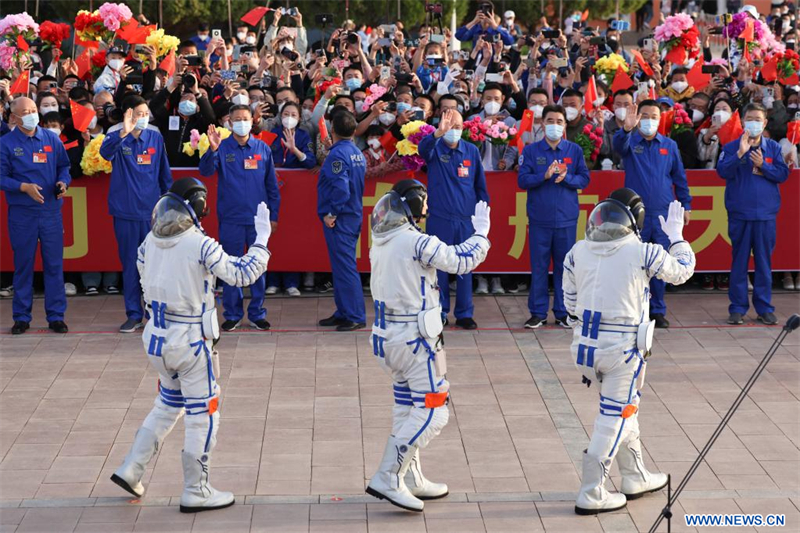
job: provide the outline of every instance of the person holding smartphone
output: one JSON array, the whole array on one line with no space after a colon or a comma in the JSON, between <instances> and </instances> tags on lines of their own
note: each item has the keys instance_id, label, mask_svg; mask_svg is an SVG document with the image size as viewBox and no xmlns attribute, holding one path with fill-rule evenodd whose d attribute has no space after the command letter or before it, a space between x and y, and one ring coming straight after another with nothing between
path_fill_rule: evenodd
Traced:
<instances>
[{"instance_id":1,"label":"person holding smartphone","mask_svg":"<svg viewBox=\"0 0 800 533\"><path fill-rule=\"evenodd\" d=\"M495 8L493 3L489 0L484 0L479 3L478 9L473 20L463 26L459 27L454 37L460 41L471 41L473 44L473 49L477 44L479 39L482 35L486 41L493 41L494 35L499 34L505 46L510 46L514 44L515 39L507 30L499 24L495 16Z\"/></svg>"}]
</instances>

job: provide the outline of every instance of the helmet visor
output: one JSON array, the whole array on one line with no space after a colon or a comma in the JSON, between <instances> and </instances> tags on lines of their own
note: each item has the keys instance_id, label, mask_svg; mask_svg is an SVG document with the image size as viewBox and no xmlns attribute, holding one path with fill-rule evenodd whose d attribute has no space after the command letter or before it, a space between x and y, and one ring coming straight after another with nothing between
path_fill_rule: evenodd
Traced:
<instances>
[{"instance_id":1,"label":"helmet visor","mask_svg":"<svg viewBox=\"0 0 800 533\"><path fill-rule=\"evenodd\" d=\"M604 201L597 205L588 217L586 229L586 239L595 242L609 242L621 239L635 232L635 223L632 216L627 209L618 202L610 201Z\"/></svg>"},{"instance_id":2,"label":"helmet visor","mask_svg":"<svg viewBox=\"0 0 800 533\"><path fill-rule=\"evenodd\" d=\"M159 199L152 213L151 225L153 234L159 237L170 237L181 234L195 225L194 220L188 208L184 203L174 196L168 194Z\"/></svg>"},{"instance_id":3,"label":"helmet visor","mask_svg":"<svg viewBox=\"0 0 800 533\"><path fill-rule=\"evenodd\" d=\"M373 210L370 220L372 232L376 235L384 234L410 223L408 209L400 197L396 192L392 191L382 197L378 202Z\"/></svg>"}]
</instances>

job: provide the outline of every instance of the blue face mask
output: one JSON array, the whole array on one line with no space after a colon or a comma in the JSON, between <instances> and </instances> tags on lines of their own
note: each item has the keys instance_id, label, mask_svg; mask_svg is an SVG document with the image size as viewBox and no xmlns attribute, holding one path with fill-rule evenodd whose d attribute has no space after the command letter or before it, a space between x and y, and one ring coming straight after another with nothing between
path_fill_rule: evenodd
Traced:
<instances>
[{"instance_id":1,"label":"blue face mask","mask_svg":"<svg viewBox=\"0 0 800 533\"><path fill-rule=\"evenodd\" d=\"M641 119L639 125L640 132L646 137L649 137L654 135L658 130L659 120L653 119Z\"/></svg>"},{"instance_id":2,"label":"blue face mask","mask_svg":"<svg viewBox=\"0 0 800 533\"><path fill-rule=\"evenodd\" d=\"M149 117L143 117L138 119L135 128L138 130L143 130L147 128L149 124Z\"/></svg>"},{"instance_id":3,"label":"blue face mask","mask_svg":"<svg viewBox=\"0 0 800 533\"><path fill-rule=\"evenodd\" d=\"M185 116L191 116L197 112L197 104L190 100L184 100L179 103L178 111Z\"/></svg>"},{"instance_id":4,"label":"blue face mask","mask_svg":"<svg viewBox=\"0 0 800 533\"><path fill-rule=\"evenodd\" d=\"M445 133L443 137L446 142L451 145L456 144L461 137L464 130L458 129L451 129Z\"/></svg>"},{"instance_id":5,"label":"blue face mask","mask_svg":"<svg viewBox=\"0 0 800 533\"><path fill-rule=\"evenodd\" d=\"M27 130L34 130L39 123L39 113L31 113L20 117L22 122L22 127Z\"/></svg>"},{"instance_id":6,"label":"blue face mask","mask_svg":"<svg viewBox=\"0 0 800 533\"><path fill-rule=\"evenodd\" d=\"M561 139L563 136L564 126L557 124L545 124L545 135L549 140L554 141Z\"/></svg>"},{"instance_id":7,"label":"blue face mask","mask_svg":"<svg viewBox=\"0 0 800 533\"><path fill-rule=\"evenodd\" d=\"M398 102L396 108L397 106L397 112L399 113L403 113L411 109L412 105L402 102Z\"/></svg>"},{"instance_id":8,"label":"blue face mask","mask_svg":"<svg viewBox=\"0 0 800 533\"><path fill-rule=\"evenodd\" d=\"M359 89L361 87L362 83L358 78L351 78L345 81L346 85L349 90L352 91Z\"/></svg>"},{"instance_id":9,"label":"blue face mask","mask_svg":"<svg viewBox=\"0 0 800 533\"><path fill-rule=\"evenodd\" d=\"M507 106L509 110L516 110L517 106L517 104L515 100L511 99L509 99Z\"/></svg>"},{"instance_id":10,"label":"blue face mask","mask_svg":"<svg viewBox=\"0 0 800 533\"><path fill-rule=\"evenodd\" d=\"M760 121L744 121L744 128L750 137L758 137L763 133L764 127L763 123Z\"/></svg>"},{"instance_id":11,"label":"blue face mask","mask_svg":"<svg viewBox=\"0 0 800 533\"><path fill-rule=\"evenodd\" d=\"M250 133L252 126L252 121L235 121L232 126L233 127L233 131L236 135L244 137Z\"/></svg>"}]
</instances>

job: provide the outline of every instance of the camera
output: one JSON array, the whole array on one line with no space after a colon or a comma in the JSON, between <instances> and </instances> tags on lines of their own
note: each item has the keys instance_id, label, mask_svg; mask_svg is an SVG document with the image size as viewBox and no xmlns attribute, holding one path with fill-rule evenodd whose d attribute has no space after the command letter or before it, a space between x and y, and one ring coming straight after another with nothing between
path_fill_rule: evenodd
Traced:
<instances>
[{"instance_id":1,"label":"camera","mask_svg":"<svg viewBox=\"0 0 800 533\"><path fill-rule=\"evenodd\" d=\"M597 46L606 46L607 42L605 37L600 36L598 37L592 37L589 42L590 42L590 45Z\"/></svg>"},{"instance_id":2,"label":"camera","mask_svg":"<svg viewBox=\"0 0 800 533\"><path fill-rule=\"evenodd\" d=\"M483 13L483 14L490 17L493 11L492 5L487 3L485 3L479 5L479 11Z\"/></svg>"},{"instance_id":3,"label":"camera","mask_svg":"<svg viewBox=\"0 0 800 533\"><path fill-rule=\"evenodd\" d=\"M183 76L182 84L184 91L188 90L190 91L197 84L197 80L192 74L187 74Z\"/></svg>"},{"instance_id":4,"label":"camera","mask_svg":"<svg viewBox=\"0 0 800 533\"><path fill-rule=\"evenodd\" d=\"M184 56L184 58L187 62L188 67L189 66L200 66L201 64L201 59L199 55L186 55L188 56Z\"/></svg>"},{"instance_id":5,"label":"camera","mask_svg":"<svg viewBox=\"0 0 800 533\"><path fill-rule=\"evenodd\" d=\"M425 7L425 12L441 16L443 13L443 7L441 3L427 4L426 2Z\"/></svg>"},{"instance_id":6,"label":"camera","mask_svg":"<svg viewBox=\"0 0 800 533\"><path fill-rule=\"evenodd\" d=\"M143 85L143 76L142 63L138 61L129 61L125 64L132 69L132 72L128 74L125 80L128 85Z\"/></svg>"},{"instance_id":7,"label":"camera","mask_svg":"<svg viewBox=\"0 0 800 533\"><path fill-rule=\"evenodd\" d=\"M413 79L413 78L412 74L408 73L396 73L395 78L398 84L408 84L412 83Z\"/></svg>"},{"instance_id":8,"label":"camera","mask_svg":"<svg viewBox=\"0 0 800 533\"><path fill-rule=\"evenodd\" d=\"M102 106L103 113L110 121L115 123L123 121L124 116L123 112L112 103L107 103Z\"/></svg>"},{"instance_id":9,"label":"camera","mask_svg":"<svg viewBox=\"0 0 800 533\"><path fill-rule=\"evenodd\" d=\"M297 16L298 13L296 8L295 7L289 8L281 7L280 10L282 15Z\"/></svg>"},{"instance_id":10,"label":"camera","mask_svg":"<svg viewBox=\"0 0 800 533\"><path fill-rule=\"evenodd\" d=\"M296 52L288 48L283 47L280 52L280 55L293 62L298 60L297 59L299 58L299 54Z\"/></svg>"}]
</instances>

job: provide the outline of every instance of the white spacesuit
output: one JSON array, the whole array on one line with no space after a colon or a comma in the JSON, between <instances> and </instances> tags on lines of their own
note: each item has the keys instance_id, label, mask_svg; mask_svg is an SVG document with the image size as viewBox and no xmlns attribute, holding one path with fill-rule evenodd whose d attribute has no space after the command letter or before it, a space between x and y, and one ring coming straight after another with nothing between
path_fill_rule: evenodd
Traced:
<instances>
[{"instance_id":1,"label":"white spacesuit","mask_svg":"<svg viewBox=\"0 0 800 533\"><path fill-rule=\"evenodd\" d=\"M112 481L139 498L144 492L141 482L146 466L180 417L185 413L185 437L182 455L185 487L180 502L181 512L195 512L226 507L234 503L233 493L216 491L208 482L208 470L219 424L218 404L221 392L216 380L219 372L213 345L219 335L214 299L216 277L236 287L251 285L266 271L270 254L266 248L270 232L269 212L265 204L260 205L255 220L257 235L256 242L242 258L226 255L219 243L203 232L196 217L205 215L205 188L199 180L186 178L176 182L167 194L161 198L154 209L151 230L138 250L138 264L144 296L150 317L143 334L143 343L150 363L159 373L158 395L153 408L144 421L123 464L112 477Z\"/></svg>"},{"instance_id":2,"label":"white spacesuit","mask_svg":"<svg viewBox=\"0 0 800 533\"><path fill-rule=\"evenodd\" d=\"M638 195L629 189L620 189L594 208L587 223L586 240L578 242L565 257L563 286L565 305L569 314L577 318L571 347L574 360L586 383L599 382L599 411L589 446L584 455L582 483L575 508L577 514L595 514L625 507L626 501L663 488L668 480L665 474L648 472L643 462L637 414L653 330L649 317L649 283L652 276L673 284L682 284L692 276L696 258L690 246L682 237L683 209L677 201L671 204L667 221L661 218L662 228L670 239L671 245L668 251L658 244L642 243L637 232L644 220L644 207ZM616 455L622 479L620 493L608 493L603 486Z\"/></svg>"},{"instance_id":3,"label":"white spacesuit","mask_svg":"<svg viewBox=\"0 0 800 533\"><path fill-rule=\"evenodd\" d=\"M378 202L372 214L371 289L375 310L375 316L370 343L377 361L392 376L395 401L393 412L393 427L379 469L369 482L367 493L408 510L423 511L423 500L440 498L448 494L448 486L431 482L424 478L420 469L419 451L438 435L449 419L447 405L449 385L445 378L446 366L441 340L442 320L436 269L459 275L471 272L484 260L488 251L489 209L485 202L478 202L473 219L474 235L461 244L448 246L435 237L422 233L415 223L427 212L426 193L423 185L415 180L403 180Z\"/></svg>"}]
</instances>

